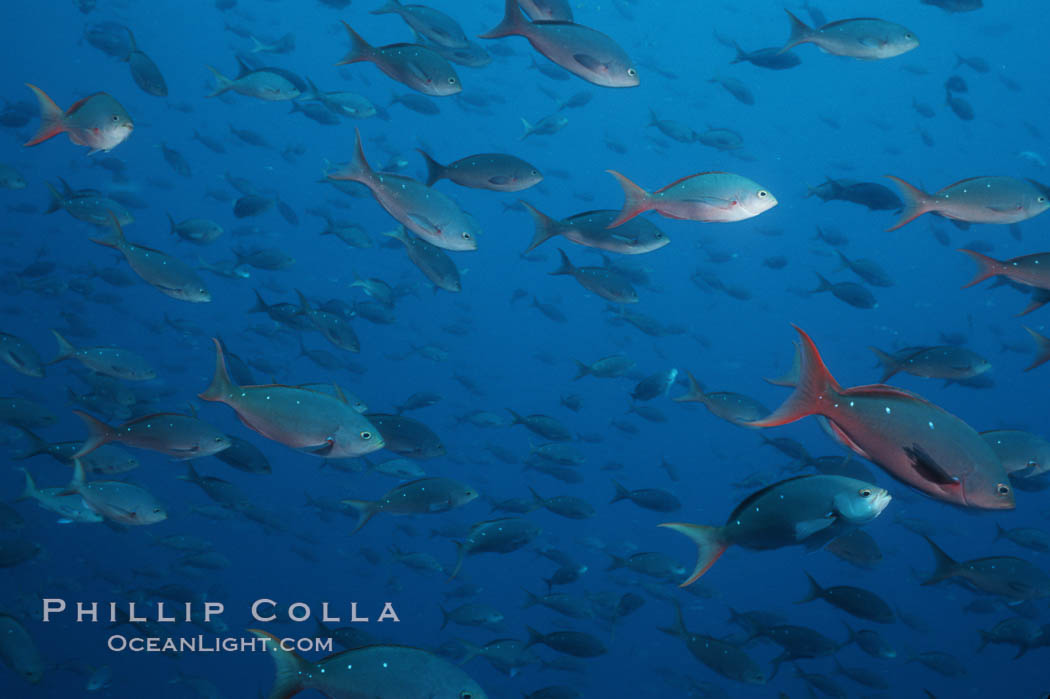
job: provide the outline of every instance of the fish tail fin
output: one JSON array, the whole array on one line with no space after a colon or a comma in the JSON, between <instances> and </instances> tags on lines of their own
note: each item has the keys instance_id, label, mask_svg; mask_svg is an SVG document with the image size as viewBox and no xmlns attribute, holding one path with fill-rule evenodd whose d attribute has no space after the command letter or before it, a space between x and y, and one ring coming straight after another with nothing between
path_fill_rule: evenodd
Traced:
<instances>
[{"instance_id":1,"label":"fish tail fin","mask_svg":"<svg viewBox=\"0 0 1050 699\"><path fill-rule=\"evenodd\" d=\"M374 172L367 161L364 154L359 129L355 129L355 146L352 160L345 167L341 169L326 175L327 179L356 181L365 183L373 177Z\"/></svg>"},{"instance_id":2,"label":"fish tail fin","mask_svg":"<svg viewBox=\"0 0 1050 699\"><path fill-rule=\"evenodd\" d=\"M217 69L212 66L206 66L213 75L216 81L216 88L206 97L215 97L223 94L231 89L236 81L224 75Z\"/></svg>"},{"instance_id":3,"label":"fish tail fin","mask_svg":"<svg viewBox=\"0 0 1050 699\"><path fill-rule=\"evenodd\" d=\"M980 637L980 642L978 647L977 652L983 651L989 642L993 640L992 636L986 631L982 629L977 629Z\"/></svg>"},{"instance_id":4,"label":"fish tail fin","mask_svg":"<svg viewBox=\"0 0 1050 699\"><path fill-rule=\"evenodd\" d=\"M1003 538L1006 533L1006 531L997 521L996 526L996 536L994 541L998 541Z\"/></svg>"},{"instance_id":5,"label":"fish tail fin","mask_svg":"<svg viewBox=\"0 0 1050 699\"><path fill-rule=\"evenodd\" d=\"M577 380L591 373L590 367L586 364L578 360L574 360L577 369L577 373L573 380Z\"/></svg>"},{"instance_id":6,"label":"fish tail fin","mask_svg":"<svg viewBox=\"0 0 1050 699\"><path fill-rule=\"evenodd\" d=\"M1036 343L1037 347L1036 355L1032 362L1024 371L1030 371L1050 360L1050 338L1046 337L1026 326L1023 326Z\"/></svg>"},{"instance_id":7,"label":"fish tail fin","mask_svg":"<svg viewBox=\"0 0 1050 699\"><path fill-rule=\"evenodd\" d=\"M527 254L546 241L560 234L559 222L540 211L523 200L519 200L519 203L529 212L533 219L535 226L535 233L529 245L526 249L523 254Z\"/></svg>"},{"instance_id":8,"label":"fish tail fin","mask_svg":"<svg viewBox=\"0 0 1050 699\"><path fill-rule=\"evenodd\" d=\"M679 638L683 638L688 637L689 633L685 626L681 606L677 599L671 599L672 603L675 609L675 618L671 626L667 627L658 627L660 631Z\"/></svg>"},{"instance_id":9,"label":"fish tail fin","mask_svg":"<svg viewBox=\"0 0 1050 699\"><path fill-rule=\"evenodd\" d=\"M532 124L524 117L520 117L523 127L523 134L518 140L523 140L529 136L533 132L534 128Z\"/></svg>"},{"instance_id":10,"label":"fish tail fin","mask_svg":"<svg viewBox=\"0 0 1050 699\"><path fill-rule=\"evenodd\" d=\"M812 294L824 292L832 290L832 285L824 276L817 272L814 272L818 278L818 284L817 288L810 291L809 293Z\"/></svg>"},{"instance_id":11,"label":"fish tail fin","mask_svg":"<svg viewBox=\"0 0 1050 699\"><path fill-rule=\"evenodd\" d=\"M609 566L605 569L608 571L616 570L618 569L627 567L627 560L626 558L609 553L611 559Z\"/></svg>"},{"instance_id":12,"label":"fish tail fin","mask_svg":"<svg viewBox=\"0 0 1050 699\"><path fill-rule=\"evenodd\" d=\"M254 312L261 312L265 313L269 311L270 306L265 302L258 290L255 290L256 302L254 306L248 310L249 313Z\"/></svg>"},{"instance_id":13,"label":"fish tail fin","mask_svg":"<svg viewBox=\"0 0 1050 699\"><path fill-rule=\"evenodd\" d=\"M931 576L925 581L921 583L924 586L934 584L954 576L958 568L958 563L945 552L927 536L924 537L930 546L935 559L935 569Z\"/></svg>"},{"instance_id":14,"label":"fish tail fin","mask_svg":"<svg viewBox=\"0 0 1050 699\"><path fill-rule=\"evenodd\" d=\"M528 639L525 647L527 648L538 643L543 643L545 636L530 626L526 624L527 635L528 633Z\"/></svg>"},{"instance_id":15,"label":"fish tail fin","mask_svg":"<svg viewBox=\"0 0 1050 699\"><path fill-rule=\"evenodd\" d=\"M452 571L449 576L449 580L453 579L458 575L464 563L467 552L467 545L461 542L454 542L456 546L457 559Z\"/></svg>"},{"instance_id":16,"label":"fish tail fin","mask_svg":"<svg viewBox=\"0 0 1050 699\"><path fill-rule=\"evenodd\" d=\"M622 210L615 220L608 224L607 228L615 228L642 213L652 208L652 199L650 193L645 190L617 171L607 170L617 181L623 189L625 200Z\"/></svg>"},{"instance_id":17,"label":"fish tail fin","mask_svg":"<svg viewBox=\"0 0 1050 699\"><path fill-rule=\"evenodd\" d=\"M223 348L218 338L213 338L216 351L216 357L215 370L212 381L208 388L197 396L201 399L214 402L221 401L238 388L230 378L227 370Z\"/></svg>"},{"instance_id":18,"label":"fish tail fin","mask_svg":"<svg viewBox=\"0 0 1050 699\"><path fill-rule=\"evenodd\" d=\"M37 488L34 480L28 470L23 468L22 470L24 475L25 483L24 488L17 500L35 499L39 496L39 492Z\"/></svg>"},{"instance_id":19,"label":"fish tail fin","mask_svg":"<svg viewBox=\"0 0 1050 699\"><path fill-rule=\"evenodd\" d=\"M426 186L431 186L439 180L446 176L446 167L439 163L428 154L424 150L417 148L417 152L419 152L424 159L427 169L427 175Z\"/></svg>"},{"instance_id":20,"label":"fish tail fin","mask_svg":"<svg viewBox=\"0 0 1050 699\"><path fill-rule=\"evenodd\" d=\"M58 347L56 358L47 363L50 364L60 362L71 357L75 354L76 350L73 345L56 330L52 329L51 331L57 341Z\"/></svg>"},{"instance_id":21,"label":"fish tail fin","mask_svg":"<svg viewBox=\"0 0 1050 699\"><path fill-rule=\"evenodd\" d=\"M814 342L801 328L794 326L800 337L799 349L801 356L798 381L793 392L777 410L765 418L747 423L751 427L772 427L790 423L812 414L823 414L828 397L839 393L842 389L826 367Z\"/></svg>"},{"instance_id":22,"label":"fish tail fin","mask_svg":"<svg viewBox=\"0 0 1050 699\"><path fill-rule=\"evenodd\" d=\"M678 532L690 538L698 546L698 556L695 568L688 579L681 583L679 587L685 587L691 584L707 572L707 571L725 551L728 545L722 534L722 528L710 526L685 523L663 523L657 526L668 528Z\"/></svg>"},{"instance_id":23,"label":"fish tail fin","mask_svg":"<svg viewBox=\"0 0 1050 699\"><path fill-rule=\"evenodd\" d=\"M47 452L49 444L39 436L33 432L23 427L15 427L22 432L30 443L29 448L24 451L12 455L11 458L15 460L23 460Z\"/></svg>"},{"instance_id":24,"label":"fish tail fin","mask_svg":"<svg viewBox=\"0 0 1050 699\"><path fill-rule=\"evenodd\" d=\"M377 503L373 501L349 499L341 501L357 513L358 517L358 522L350 534L356 533L360 529L378 512Z\"/></svg>"},{"instance_id":25,"label":"fish tail fin","mask_svg":"<svg viewBox=\"0 0 1050 699\"><path fill-rule=\"evenodd\" d=\"M347 22L343 21L343 24L347 31L351 41L351 47L348 53L335 65L344 65L358 62L371 60L374 53L374 48L356 32L353 30Z\"/></svg>"},{"instance_id":26,"label":"fish tail fin","mask_svg":"<svg viewBox=\"0 0 1050 699\"><path fill-rule=\"evenodd\" d=\"M525 21L518 4L518 0L505 0L505 13L503 19L492 29L482 34L478 35L478 38L487 39L492 39L523 34L523 28L529 24Z\"/></svg>"},{"instance_id":27,"label":"fish tail fin","mask_svg":"<svg viewBox=\"0 0 1050 699\"><path fill-rule=\"evenodd\" d=\"M549 273L551 275L574 275L577 269L575 268L566 254L563 250L559 248L559 252L561 260L560 265L557 269Z\"/></svg>"},{"instance_id":28,"label":"fish tail fin","mask_svg":"<svg viewBox=\"0 0 1050 699\"><path fill-rule=\"evenodd\" d=\"M170 230L169 231L172 235L176 235L176 223L171 213L166 211L166 215L169 221Z\"/></svg>"},{"instance_id":29,"label":"fish tail fin","mask_svg":"<svg viewBox=\"0 0 1050 699\"><path fill-rule=\"evenodd\" d=\"M119 250L124 250L127 246L127 241L124 235L119 221L115 213L111 210L108 211L111 227L109 236L100 238L89 238L94 243Z\"/></svg>"},{"instance_id":30,"label":"fish tail fin","mask_svg":"<svg viewBox=\"0 0 1050 699\"><path fill-rule=\"evenodd\" d=\"M274 685L269 695L269 699L288 699L304 689L302 681L310 664L293 651L283 649L278 638L264 631L253 629L247 630L257 637L266 640L266 648L270 653L275 663L275 676Z\"/></svg>"},{"instance_id":31,"label":"fish tail fin","mask_svg":"<svg viewBox=\"0 0 1050 699\"><path fill-rule=\"evenodd\" d=\"M46 185L49 191L50 199L47 208L44 213L49 214L64 208L64 202L65 200L61 193L50 183L46 181Z\"/></svg>"},{"instance_id":32,"label":"fish tail fin","mask_svg":"<svg viewBox=\"0 0 1050 699\"><path fill-rule=\"evenodd\" d=\"M524 420L520 414L509 408L505 409L511 414L512 418L511 426L520 424L524 424Z\"/></svg>"},{"instance_id":33,"label":"fish tail fin","mask_svg":"<svg viewBox=\"0 0 1050 699\"><path fill-rule=\"evenodd\" d=\"M37 98L40 110L41 123L36 133L29 141L25 142L23 146L34 146L59 134L66 130L63 111L44 91L32 84L25 83L31 89Z\"/></svg>"},{"instance_id":34,"label":"fish tail fin","mask_svg":"<svg viewBox=\"0 0 1050 699\"><path fill-rule=\"evenodd\" d=\"M809 573L804 571L809 582L810 587L806 597L794 603L796 604L801 604L822 598L824 594L824 590Z\"/></svg>"},{"instance_id":35,"label":"fish tail fin","mask_svg":"<svg viewBox=\"0 0 1050 699\"><path fill-rule=\"evenodd\" d=\"M614 479L612 479L616 491L613 497L610 501L610 504L626 499L630 499L630 491L620 483Z\"/></svg>"},{"instance_id":36,"label":"fish tail fin","mask_svg":"<svg viewBox=\"0 0 1050 699\"><path fill-rule=\"evenodd\" d=\"M70 482L66 489L59 494L61 495L72 495L81 492L86 483L85 471L80 458L74 457L73 460L74 471Z\"/></svg>"},{"instance_id":37,"label":"fish tail fin","mask_svg":"<svg viewBox=\"0 0 1050 699\"><path fill-rule=\"evenodd\" d=\"M737 42L733 41L733 46L736 51L736 56L729 63L734 64L747 60L747 54Z\"/></svg>"},{"instance_id":38,"label":"fish tail fin","mask_svg":"<svg viewBox=\"0 0 1050 699\"><path fill-rule=\"evenodd\" d=\"M399 12L402 8L402 6L399 0L387 0L387 2L382 6L369 12L371 14L376 15Z\"/></svg>"},{"instance_id":39,"label":"fish tail fin","mask_svg":"<svg viewBox=\"0 0 1050 699\"><path fill-rule=\"evenodd\" d=\"M1040 308L1050 302L1050 290L1046 290L1035 288L1031 296L1031 301L1028 306L1014 317L1024 316Z\"/></svg>"},{"instance_id":40,"label":"fish tail fin","mask_svg":"<svg viewBox=\"0 0 1050 699\"><path fill-rule=\"evenodd\" d=\"M773 378L765 378L764 380L771 384L775 385L793 387L797 385L801 369L801 352L798 343L795 343L795 349L791 368L779 377Z\"/></svg>"},{"instance_id":41,"label":"fish tail fin","mask_svg":"<svg viewBox=\"0 0 1050 699\"><path fill-rule=\"evenodd\" d=\"M300 309L300 314L306 314L310 312L311 308L310 302L305 296L299 289L294 289L299 299Z\"/></svg>"},{"instance_id":42,"label":"fish tail fin","mask_svg":"<svg viewBox=\"0 0 1050 699\"><path fill-rule=\"evenodd\" d=\"M266 45L256 37L253 35L249 35L250 40L252 41L253 45L252 49L249 51L252 53L257 53L262 52L267 50Z\"/></svg>"},{"instance_id":43,"label":"fish tail fin","mask_svg":"<svg viewBox=\"0 0 1050 699\"><path fill-rule=\"evenodd\" d=\"M87 439L73 456L73 458L79 460L79 458L93 451L104 444L115 440L117 435L114 429L108 425L88 414L78 410L72 411L84 421L89 430L89 435Z\"/></svg>"},{"instance_id":44,"label":"fish tail fin","mask_svg":"<svg viewBox=\"0 0 1050 699\"><path fill-rule=\"evenodd\" d=\"M978 265L978 269L973 279L961 288L967 288L975 285L989 278L1002 275L1005 270L1005 265L1001 262L993 258L978 252L966 249L960 249L959 251L971 257Z\"/></svg>"},{"instance_id":45,"label":"fish tail fin","mask_svg":"<svg viewBox=\"0 0 1050 699\"><path fill-rule=\"evenodd\" d=\"M448 624L449 618L448 612L443 605L439 604L439 609L442 615L442 623L439 628L442 630L446 628Z\"/></svg>"},{"instance_id":46,"label":"fish tail fin","mask_svg":"<svg viewBox=\"0 0 1050 699\"><path fill-rule=\"evenodd\" d=\"M794 47L811 39L813 30L806 24L791 12L785 9L786 14L788 15L790 26L790 33L785 45L778 51L778 55L784 53Z\"/></svg>"},{"instance_id":47,"label":"fish tail fin","mask_svg":"<svg viewBox=\"0 0 1050 699\"><path fill-rule=\"evenodd\" d=\"M887 229L887 232L895 230L905 225L920 216L934 210L931 200L930 195L900 178L892 175L885 175L900 187L903 207L900 218L894 225Z\"/></svg>"},{"instance_id":48,"label":"fish tail fin","mask_svg":"<svg viewBox=\"0 0 1050 699\"><path fill-rule=\"evenodd\" d=\"M878 361L878 365L883 368L883 374L878 383L884 383L890 378L900 371L900 364L894 356L879 349L873 346L869 346L869 349L875 354Z\"/></svg>"},{"instance_id":49,"label":"fish tail fin","mask_svg":"<svg viewBox=\"0 0 1050 699\"><path fill-rule=\"evenodd\" d=\"M654 109L650 105L649 109L650 121L648 125L653 126L658 125L659 119L657 114Z\"/></svg>"},{"instance_id":50,"label":"fish tail fin","mask_svg":"<svg viewBox=\"0 0 1050 699\"><path fill-rule=\"evenodd\" d=\"M676 402L703 402L705 396L703 390L704 387L689 370L683 370L688 383L688 389L686 393L675 397L672 400Z\"/></svg>"}]
</instances>

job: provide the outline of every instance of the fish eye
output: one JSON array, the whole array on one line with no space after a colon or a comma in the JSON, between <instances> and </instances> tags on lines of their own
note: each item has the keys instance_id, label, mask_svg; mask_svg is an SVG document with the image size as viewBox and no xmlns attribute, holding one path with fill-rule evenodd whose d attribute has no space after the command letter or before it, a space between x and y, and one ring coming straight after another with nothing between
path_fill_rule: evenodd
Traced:
<instances>
[{"instance_id":1,"label":"fish eye","mask_svg":"<svg viewBox=\"0 0 1050 699\"><path fill-rule=\"evenodd\" d=\"M462 691L460 694L460 699L472 699L473 695L470 691Z\"/></svg>"},{"instance_id":2,"label":"fish eye","mask_svg":"<svg viewBox=\"0 0 1050 699\"><path fill-rule=\"evenodd\" d=\"M360 437L364 440L370 440L372 437L372 433L369 431L365 430L361 432L360 433Z\"/></svg>"},{"instance_id":3,"label":"fish eye","mask_svg":"<svg viewBox=\"0 0 1050 699\"><path fill-rule=\"evenodd\" d=\"M112 121L117 122L119 121L119 117L118 115L114 115L111 117Z\"/></svg>"},{"instance_id":4,"label":"fish eye","mask_svg":"<svg viewBox=\"0 0 1050 699\"><path fill-rule=\"evenodd\" d=\"M1036 200L1040 203L1044 203L1047 201L1047 197L1045 196L1039 196Z\"/></svg>"},{"instance_id":5,"label":"fish eye","mask_svg":"<svg viewBox=\"0 0 1050 699\"><path fill-rule=\"evenodd\" d=\"M160 508L154 508L153 511L153 513L158 514L164 511Z\"/></svg>"},{"instance_id":6,"label":"fish eye","mask_svg":"<svg viewBox=\"0 0 1050 699\"><path fill-rule=\"evenodd\" d=\"M455 77L450 77L448 78L448 82L451 86L452 85L456 84L457 81Z\"/></svg>"},{"instance_id":7,"label":"fish eye","mask_svg":"<svg viewBox=\"0 0 1050 699\"><path fill-rule=\"evenodd\" d=\"M1010 494L1010 488L1006 484L1000 483L997 486L997 490L998 494L1004 496Z\"/></svg>"},{"instance_id":8,"label":"fish eye","mask_svg":"<svg viewBox=\"0 0 1050 699\"><path fill-rule=\"evenodd\" d=\"M632 67L627 69L627 72L628 76L632 77L636 77L637 75L637 70Z\"/></svg>"},{"instance_id":9,"label":"fish eye","mask_svg":"<svg viewBox=\"0 0 1050 699\"><path fill-rule=\"evenodd\" d=\"M757 194L758 198L763 198L768 196L768 192L765 190L759 190Z\"/></svg>"},{"instance_id":10,"label":"fish eye","mask_svg":"<svg viewBox=\"0 0 1050 699\"><path fill-rule=\"evenodd\" d=\"M872 490L867 488L859 490L858 494L863 498L869 498L872 494Z\"/></svg>"},{"instance_id":11,"label":"fish eye","mask_svg":"<svg viewBox=\"0 0 1050 699\"><path fill-rule=\"evenodd\" d=\"M462 238L466 240L470 240L473 236L468 232L463 232L461 235Z\"/></svg>"}]
</instances>

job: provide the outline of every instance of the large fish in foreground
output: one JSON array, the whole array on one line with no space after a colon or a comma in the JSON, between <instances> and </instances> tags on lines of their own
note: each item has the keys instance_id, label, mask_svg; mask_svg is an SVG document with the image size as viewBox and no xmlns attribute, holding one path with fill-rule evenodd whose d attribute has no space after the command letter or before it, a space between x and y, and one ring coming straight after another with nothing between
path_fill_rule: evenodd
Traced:
<instances>
[{"instance_id":1,"label":"large fish in foreground","mask_svg":"<svg viewBox=\"0 0 1050 699\"><path fill-rule=\"evenodd\" d=\"M41 124L36 134L23 146L34 146L65 131L74 144L90 147L89 155L100 151L107 152L124 142L131 135L134 125L127 111L111 96L103 92L95 93L76 102L65 112L40 88L27 83L38 99L41 113Z\"/></svg>"},{"instance_id":2,"label":"large fish in foreground","mask_svg":"<svg viewBox=\"0 0 1050 699\"><path fill-rule=\"evenodd\" d=\"M204 400L224 403L230 406L247 427L272 440L314 455L335 459L361 456L384 447L384 440L370 421L342 397L303 387L280 385L240 386L234 384L227 373L222 346L216 338L216 367L212 383L199 397Z\"/></svg>"},{"instance_id":3,"label":"large fish in foreground","mask_svg":"<svg viewBox=\"0 0 1050 699\"><path fill-rule=\"evenodd\" d=\"M363 153L359 131L355 129L355 148L353 160L343 168L326 176L329 180L346 180L358 182L368 187L376 200L391 216L405 227L440 248L456 251L475 250L477 245L478 224L472 216L461 210L452 199L414 179L400 175L375 172L368 163Z\"/></svg>"},{"instance_id":4,"label":"large fish in foreground","mask_svg":"<svg viewBox=\"0 0 1050 699\"><path fill-rule=\"evenodd\" d=\"M688 586L704 574L731 544L755 550L766 550L801 544L811 549L819 548L832 539L878 517L892 499L889 493L880 487L854 479L841 476L814 475L791 478L771 485L749 496L735 508L722 527L682 523L666 523L659 525L682 533L698 545L698 559L692 575L679 586Z\"/></svg>"},{"instance_id":5,"label":"large fish in foreground","mask_svg":"<svg viewBox=\"0 0 1050 699\"><path fill-rule=\"evenodd\" d=\"M824 416L834 436L857 454L877 464L896 478L937 499L966 507L985 509L1014 509L1014 498L1004 466L987 443L974 429L957 417L913 393L883 384L842 388L830 374L811 338L796 326L800 339L800 367L795 392L773 414L749 424L756 427L771 427L787 424L811 415Z\"/></svg>"},{"instance_id":6,"label":"large fish in foreground","mask_svg":"<svg viewBox=\"0 0 1050 699\"><path fill-rule=\"evenodd\" d=\"M607 225L610 229L617 227L646 211L653 210L668 218L706 222L734 222L754 217L776 206L778 200L767 190L748 178L728 172L706 172L682 178L654 192L648 192L618 172L606 170L615 177L624 190L625 202L622 210L617 218Z\"/></svg>"},{"instance_id":7,"label":"large fish in foreground","mask_svg":"<svg viewBox=\"0 0 1050 699\"><path fill-rule=\"evenodd\" d=\"M1009 224L1023 221L1045 212L1050 206L1047 189L1030 180L1001 176L982 176L965 179L945 187L933 193L924 192L898 177L886 175L900 186L904 207L901 217L888 231L892 231L905 225L925 213L933 213L949 219L971 223Z\"/></svg>"},{"instance_id":8,"label":"large fish in foreground","mask_svg":"<svg viewBox=\"0 0 1050 699\"><path fill-rule=\"evenodd\" d=\"M370 645L333 654L315 662L307 661L292 651L282 649L279 639L264 631L249 629L256 637L269 641L266 647L276 664L276 678L268 699L286 699L310 688L331 699L488 699L485 691L459 667L428 651L407 646L391 645Z\"/></svg>"},{"instance_id":9,"label":"large fish in foreground","mask_svg":"<svg viewBox=\"0 0 1050 699\"><path fill-rule=\"evenodd\" d=\"M478 36L484 39L493 39L511 36L524 36L537 51L561 67L591 83L606 87L633 87L639 84L638 72L630 58L622 48L608 36L594 29L568 21L555 21L545 20L529 22L523 15L517 0L505 0L505 15L499 24L491 30Z\"/></svg>"}]
</instances>

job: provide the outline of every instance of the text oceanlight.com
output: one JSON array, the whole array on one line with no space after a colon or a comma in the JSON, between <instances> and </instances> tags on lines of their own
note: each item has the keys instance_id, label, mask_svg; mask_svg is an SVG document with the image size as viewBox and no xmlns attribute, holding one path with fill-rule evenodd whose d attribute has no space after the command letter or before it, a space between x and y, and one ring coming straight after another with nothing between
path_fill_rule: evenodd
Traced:
<instances>
[{"instance_id":1,"label":"text oceanlight.com","mask_svg":"<svg viewBox=\"0 0 1050 699\"><path fill-rule=\"evenodd\" d=\"M333 652L333 642L331 638L283 638L279 639L266 637L206 637L202 635L191 637L131 637L115 634L108 637L107 646L113 652L149 652L172 653L195 652L263 652L274 650L274 646L279 646L282 650L304 652Z\"/></svg>"}]
</instances>

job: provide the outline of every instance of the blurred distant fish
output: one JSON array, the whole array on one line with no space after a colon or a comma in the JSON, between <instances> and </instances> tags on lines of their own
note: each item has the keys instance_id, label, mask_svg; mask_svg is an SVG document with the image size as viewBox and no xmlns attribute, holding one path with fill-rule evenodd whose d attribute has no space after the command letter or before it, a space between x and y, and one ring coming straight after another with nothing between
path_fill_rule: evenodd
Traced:
<instances>
[{"instance_id":1,"label":"blurred distant fish","mask_svg":"<svg viewBox=\"0 0 1050 699\"><path fill-rule=\"evenodd\" d=\"M144 381L156 378L156 372L146 359L131 351L112 347L96 347L76 348L54 329L51 330L58 344L57 356L48 364L53 364L69 359L75 359L90 370L102 375L133 381Z\"/></svg>"},{"instance_id":2,"label":"blurred distant fish","mask_svg":"<svg viewBox=\"0 0 1050 699\"><path fill-rule=\"evenodd\" d=\"M358 515L358 523L350 533L354 533L361 529L371 518L380 513L399 515L434 514L446 512L469 503L478 497L478 492L469 486L447 478L430 477L408 482L396 486L377 501L353 500L344 500Z\"/></svg>"},{"instance_id":3,"label":"blurred distant fish","mask_svg":"<svg viewBox=\"0 0 1050 699\"><path fill-rule=\"evenodd\" d=\"M210 425L192 416L175 413L157 413L137 418L116 427L112 427L81 411L72 411L84 421L89 430L89 437L72 457L77 460L105 444L116 442L135 448L146 449L166 454L178 460L189 460L215 454L229 447L230 441L227 436Z\"/></svg>"},{"instance_id":4,"label":"blurred distant fish","mask_svg":"<svg viewBox=\"0 0 1050 699\"><path fill-rule=\"evenodd\" d=\"M98 92L77 101L64 113L40 88L27 83L38 99L40 110L41 124L33 138L22 145L34 146L61 133L66 133L74 144L90 147L89 155L100 151L107 152L124 142L131 135L134 125L127 111L111 96L103 92Z\"/></svg>"},{"instance_id":5,"label":"blurred distant fish","mask_svg":"<svg viewBox=\"0 0 1050 699\"><path fill-rule=\"evenodd\" d=\"M76 219L100 226L111 226L111 214L115 215L120 225L128 225L135 220L130 211L119 203L103 195L97 190L72 190L65 180L58 178L63 188L61 192L49 183L45 183L52 197L45 213L49 214L63 209Z\"/></svg>"},{"instance_id":6,"label":"blurred distant fish","mask_svg":"<svg viewBox=\"0 0 1050 699\"><path fill-rule=\"evenodd\" d=\"M409 258L424 275L438 288L455 293L461 292L460 273L452 259L439 247L418 236L411 235L402 227L382 234L404 243Z\"/></svg>"},{"instance_id":7,"label":"blurred distant fish","mask_svg":"<svg viewBox=\"0 0 1050 699\"><path fill-rule=\"evenodd\" d=\"M404 5L398 0L386 0L385 4L369 13L374 15L387 14L397 14L416 32L434 43L450 48L463 48L468 46L469 42L461 27L455 20L439 10L423 5L414 4Z\"/></svg>"},{"instance_id":8,"label":"blurred distant fish","mask_svg":"<svg viewBox=\"0 0 1050 699\"><path fill-rule=\"evenodd\" d=\"M67 493L79 495L90 509L107 519L124 525L151 525L167 519L167 513L163 505L148 491L138 486L120 481L86 481L82 464L77 458L74 462L74 475L67 489Z\"/></svg>"},{"instance_id":9,"label":"blurred distant fish","mask_svg":"<svg viewBox=\"0 0 1050 699\"><path fill-rule=\"evenodd\" d=\"M644 218L637 218L613 230L609 230L609 225L620 213L614 210L587 211L559 221L548 216L526 202L520 202L532 216L535 224L535 234L523 254L527 254L546 241L559 235L579 245L624 254L643 254L662 248L670 242L669 238L651 222Z\"/></svg>"},{"instance_id":10,"label":"blurred distant fish","mask_svg":"<svg viewBox=\"0 0 1050 699\"><path fill-rule=\"evenodd\" d=\"M646 191L618 172L606 170L615 177L624 190L625 202L621 213L608 227L613 229L646 211L654 210L669 218L707 222L732 222L754 217L776 206L778 201L770 192L746 177L726 172L706 172L682 178L654 192Z\"/></svg>"},{"instance_id":11,"label":"blurred distant fish","mask_svg":"<svg viewBox=\"0 0 1050 699\"><path fill-rule=\"evenodd\" d=\"M785 70L800 65L801 60L796 54L780 52L779 47L770 47L748 52L742 49L736 42L732 42L732 46L737 50L736 56L730 63L748 62L755 66L773 70Z\"/></svg>"},{"instance_id":12,"label":"blurred distant fish","mask_svg":"<svg viewBox=\"0 0 1050 699\"><path fill-rule=\"evenodd\" d=\"M578 267L574 266L565 253L560 248L561 266L548 274L555 275L570 275L584 288L607 300L617 303L637 303L639 299L637 292L631 284L628 278L616 271L603 267L596 267L588 266Z\"/></svg>"},{"instance_id":13,"label":"blurred distant fish","mask_svg":"<svg viewBox=\"0 0 1050 699\"><path fill-rule=\"evenodd\" d=\"M505 12L503 20L494 28L479 36L485 39L493 39L511 36L521 36L527 39L535 49L555 63L593 84L608 87L633 87L639 84L638 72L630 58L618 44L605 34L568 20L530 22L523 16L517 0L505 0Z\"/></svg>"},{"instance_id":14,"label":"blurred distant fish","mask_svg":"<svg viewBox=\"0 0 1050 699\"><path fill-rule=\"evenodd\" d=\"M138 86L145 92L153 96L164 97L168 95L168 89L163 76L156 64L144 53L138 47L134 35L130 28L125 27L129 38L129 46L128 51L123 60L129 64L132 77Z\"/></svg>"},{"instance_id":15,"label":"blurred distant fish","mask_svg":"<svg viewBox=\"0 0 1050 699\"><path fill-rule=\"evenodd\" d=\"M32 637L21 623L12 616L5 614L0 614L0 660L23 680L31 685L39 684L43 678L46 665Z\"/></svg>"},{"instance_id":16,"label":"blurred distant fish","mask_svg":"<svg viewBox=\"0 0 1050 699\"><path fill-rule=\"evenodd\" d=\"M217 83L216 88L207 97L215 97L232 90L241 95L267 101L283 101L295 99L303 93L304 89L297 84L300 80L283 70L268 68L254 69L238 57L239 72L235 79L228 78L212 66L207 66L214 76Z\"/></svg>"},{"instance_id":17,"label":"blurred distant fish","mask_svg":"<svg viewBox=\"0 0 1050 699\"><path fill-rule=\"evenodd\" d=\"M827 53L867 60L874 60L891 58L915 49L919 44L917 37L906 27L880 19L870 18L860 18L835 21L815 29L811 28L786 9L791 26L791 33L786 43L779 51L783 53L803 43L813 43Z\"/></svg>"},{"instance_id":18,"label":"blurred distant fish","mask_svg":"<svg viewBox=\"0 0 1050 699\"><path fill-rule=\"evenodd\" d=\"M938 7L950 13L957 13L973 11L983 8L983 0L920 0L921 3Z\"/></svg>"},{"instance_id":19,"label":"blurred distant fish","mask_svg":"<svg viewBox=\"0 0 1050 699\"><path fill-rule=\"evenodd\" d=\"M550 21L573 22L573 14L569 0L519 0L519 4L534 22L539 21Z\"/></svg>"},{"instance_id":20,"label":"blurred distant fish","mask_svg":"<svg viewBox=\"0 0 1050 699\"><path fill-rule=\"evenodd\" d=\"M446 179L465 187L507 192L515 192L530 188L542 181L543 177L537 168L521 159L507 154L479 154L465 157L446 165L442 165L421 149L416 149L424 158L427 167L428 175L426 185L431 186L441 179Z\"/></svg>"},{"instance_id":21,"label":"blurred distant fish","mask_svg":"<svg viewBox=\"0 0 1050 699\"><path fill-rule=\"evenodd\" d=\"M0 332L0 359L21 374L36 378L43 378L45 374L45 368L35 348L22 338L11 334Z\"/></svg>"}]
</instances>

